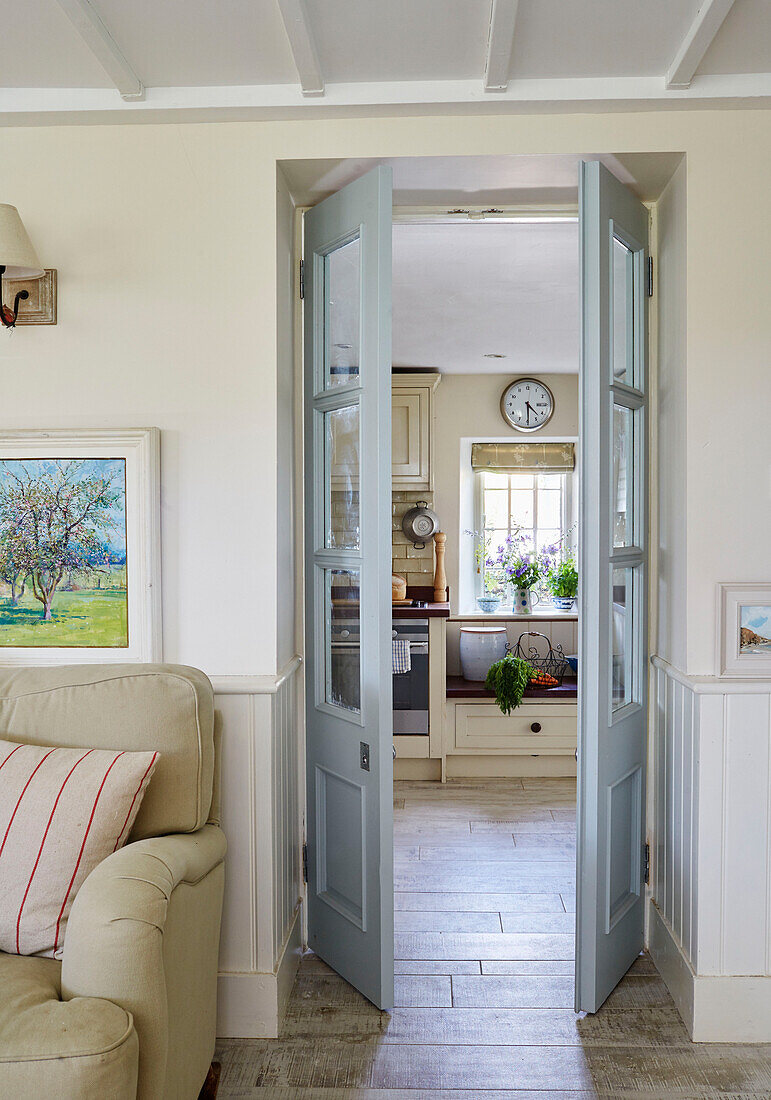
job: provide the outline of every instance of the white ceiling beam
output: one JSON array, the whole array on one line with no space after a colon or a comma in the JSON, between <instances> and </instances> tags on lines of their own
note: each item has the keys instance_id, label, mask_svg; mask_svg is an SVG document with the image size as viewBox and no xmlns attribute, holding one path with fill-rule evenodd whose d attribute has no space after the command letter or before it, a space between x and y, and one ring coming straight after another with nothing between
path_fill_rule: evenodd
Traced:
<instances>
[{"instance_id":1,"label":"white ceiling beam","mask_svg":"<svg viewBox=\"0 0 771 1100\"><path fill-rule=\"evenodd\" d=\"M666 78L667 89L688 88L698 68L714 38L734 4L736 0L704 0L696 15L669 68Z\"/></svg>"},{"instance_id":2,"label":"white ceiling beam","mask_svg":"<svg viewBox=\"0 0 771 1100\"><path fill-rule=\"evenodd\" d=\"M313 100L303 96L298 84L227 86L149 87L144 101L124 101L108 88L0 88L0 125L69 124L102 120L162 122L393 116L405 108L411 115L488 114L536 111L562 104L565 110L631 110L646 107L749 106L771 107L771 78L770 74L704 75L688 89L667 91L661 75L627 78L512 79L506 92L492 98L484 93L478 77L469 80L327 84L324 98Z\"/></svg>"},{"instance_id":3,"label":"white ceiling beam","mask_svg":"<svg viewBox=\"0 0 771 1100\"><path fill-rule=\"evenodd\" d=\"M95 9L88 0L58 0L61 7L70 19L81 38L102 66L124 100L143 100L145 93L144 86Z\"/></svg>"},{"instance_id":4,"label":"white ceiling beam","mask_svg":"<svg viewBox=\"0 0 771 1100\"><path fill-rule=\"evenodd\" d=\"M278 4L300 81L301 91L304 96L323 96L326 92L320 64L305 5L304 0L278 0Z\"/></svg>"},{"instance_id":5,"label":"white ceiling beam","mask_svg":"<svg viewBox=\"0 0 771 1100\"><path fill-rule=\"evenodd\" d=\"M484 92L504 92L508 86L516 20L519 0L492 0L491 14L485 64L484 81Z\"/></svg>"}]
</instances>

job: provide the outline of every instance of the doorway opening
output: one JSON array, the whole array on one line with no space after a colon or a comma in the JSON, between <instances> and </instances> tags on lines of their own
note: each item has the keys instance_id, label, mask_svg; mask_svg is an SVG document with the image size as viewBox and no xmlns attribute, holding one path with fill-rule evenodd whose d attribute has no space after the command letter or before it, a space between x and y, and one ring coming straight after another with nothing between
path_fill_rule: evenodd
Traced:
<instances>
[{"instance_id":1,"label":"doorway opening","mask_svg":"<svg viewBox=\"0 0 771 1100\"><path fill-rule=\"evenodd\" d=\"M499 207L493 212L395 216L393 233L392 538L394 585L427 606L424 610L394 606L393 633L406 640L412 655L407 667L394 649L394 800L395 1006L444 1007L451 1022L477 1007L571 1009L574 995L578 607L576 603L579 486L579 399L580 321L578 220L575 208L507 212ZM528 659L533 677L516 708L505 715L485 682L489 666L507 653ZM422 545L402 519L423 500L446 536L447 609L434 596L437 551L432 539ZM428 439L428 466L417 470L413 459L420 439Z\"/></svg>"},{"instance_id":2,"label":"doorway opening","mask_svg":"<svg viewBox=\"0 0 771 1100\"><path fill-rule=\"evenodd\" d=\"M480 926L497 920L499 932L457 932L455 935L500 935L490 951L503 951L504 937L563 937L552 942L564 956L455 959L459 963L566 964L574 877L569 815L575 802L575 706L590 746L582 791L585 993L577 1005L596 1009L632 960L634 942L642 943L647 487L643 478L647 420L645 262L648 212L598 163L581 169L585 196L579 228L583 283L566 281L583 313L584 360L595 363L589 384L583 371L583 424L591 436L559 425L560 391L572 375L577 407L578 348L570 369L560 365L557 335L565 335L569 310L555 303L559 286L559 243L550 249L534 230L576 228L574 204L444 206L439 218L412 208L395 224L394 255L398 264L402 230L427 236L444 226L457 232L502 231L506 224L531 236L537 259L554 263L538 295L534 261L520 273L525 295L520 313L504 312L503 330L488 318L471 351L462 336L446 340L463 302L482 315L492 298L489 253L476 274L463 276L457 245L436 241L423 262L415 256L405 266L404 327L415 350L399 353L398 280L394 284L394 356L385 340L385 250L391 251L390 203L385 208L387 184L381 169L367 195L361 163L326 166L323 186L334 185L347 168L356 182L313 211L313 235L305 240L306 619L316 647L308 666L308 745L322 755L309 760L310 944L328 961L345 938L328 924L329 944L314 940L314 903L361 932L362 944L376 926L378 966L361 948L380 1006L388 1006L391 823L384 802L395 747L397 783L396 894L445 894L433 910L425 898L397 897L397 937L425 934L438 939L406 947L403 978L454 977L420 967L446 961L451 931L428 924ZM540 683L545 697L531 696L506 715L462 665L460 637L477 635L487 644L505 622L505 642L523 621L544 626L532 651L530 633L518 641L519 654L553 681ZM546 592L524 582L516 564L529 545L531 555L560 565L576 550L591 614L552 606L545 615ZM401 512L420 507L420 521L433 524L433 511L448 538L449 599L438 598L444 577ZM479 606L515 589L545 599L540 616ZM633 720L637 757L628 767L622 752L599 750L601 738ZM496 429L471 421L461 432L452 420L487 408L484 379L497 378ZM374 656L394 631L393 695L407 698L384 717L382 703L392 693ZM381 501L386 448L376 446L393 411L392 478ZM496 248L493 283L501 300L514 249ZM534 926L524 895L550 895L540 933L515 930ZM507 328L523 338L534 331L537 348L497 348ZM568 699L579 628L585 633L579 678ZM328 725L313 747L311 732L318 711L344 725ZM381 521L391 535L385 563L382 542L364 543ZM332 966L352 981L347 942ZM501 355L512 358L504 377L483 369ZM446 871L443 889L409 889ZM469 895L511 895L495 909ZM507 875L530 889L490 890ZM388 608L385 585L391 566L394 598L405 602ZM366 689L378 705L377 721L366 719ZM447 364L483 361L482 369L453 372ZM398 822L399 812L417 795L417 813ZM416 336L427 333L433 347L425 358ZM615 956L602 974L598 946ZM452 474L443 498L435 473ZM539 342L536 321L540 312L550 317ZM466 392L455 405L444 397L465 384ZM446 895L459 894L467 908L451 908ZM347 778L341 761L356 740ZM460 271L460 291L441 281ZM397 677L410 676L407 692L395 691ZM554 355L551 372L545 369L544 346ZM378 900L369 928L364 907ZM446 806L447 833L436 834ZM431 945L445 958L424 958ZM407 593L396 596L397 582L406 581ZM582 496L576 531L575 497Z\"/></svg>"}]
</instances>

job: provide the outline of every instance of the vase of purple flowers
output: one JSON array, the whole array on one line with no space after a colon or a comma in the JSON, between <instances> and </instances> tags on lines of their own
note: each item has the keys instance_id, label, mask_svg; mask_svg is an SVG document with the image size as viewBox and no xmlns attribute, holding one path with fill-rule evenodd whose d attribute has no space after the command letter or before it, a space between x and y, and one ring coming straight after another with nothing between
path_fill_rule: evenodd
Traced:
<instances>
[{"instance_id":1,"label":"vase of purple flowers","mask_svg":"<svg viewBox=\"0 0 771 1100\"><path fill-rule=\"evenodd\" d=\"M526 615L532 614L533 606L539 601L534 589L541 577L542 563L532 546L531 541L527 536L517 533L508 536L491 562L504 581L513 587L513 601L512 610L515 614Z\"/></svg>"}]
</instances>

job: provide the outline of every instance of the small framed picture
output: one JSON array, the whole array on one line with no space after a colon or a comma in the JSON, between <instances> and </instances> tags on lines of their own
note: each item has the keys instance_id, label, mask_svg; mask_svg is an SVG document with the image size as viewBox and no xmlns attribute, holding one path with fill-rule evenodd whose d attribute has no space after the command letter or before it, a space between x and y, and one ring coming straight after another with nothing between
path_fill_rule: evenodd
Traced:
<instances>
[{"instance_id":1,"label":"small framed picture","mask_svg":"<svg viewBox=\"0 0 771 1100\"><path fill-rule=\"evenodd\" d=\"M102 430L34 430L0 431L0 665L161 661L159 432L157 428Z\"/></svg>"},{"instance_id":2,"label":"small framed picture","mask_svg":"<svg viewBox=\"0 0 771 1100\"><path fill-rule=\"evenodd\" d=\"M720 583L718 587L718 666L722 676L771 678L771 583L748 583L728 584Z\"/></svg>"}]
</instances>

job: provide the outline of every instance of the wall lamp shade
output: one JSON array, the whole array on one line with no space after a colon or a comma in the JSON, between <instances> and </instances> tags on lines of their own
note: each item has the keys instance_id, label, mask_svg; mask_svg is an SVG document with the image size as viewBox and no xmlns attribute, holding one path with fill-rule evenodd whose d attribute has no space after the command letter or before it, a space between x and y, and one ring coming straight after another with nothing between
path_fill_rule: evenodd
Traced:
<instances>
[{"instance_id":1,"label":"wall lamp shade","mask_svg":"<svg viewBox=\"0 0 771 1100\"><path fill-rule=\"evenodd\" d=\"M0 204L0 265L5 266L5 276L15 279L27 279L43 277L44 271L16 208L8 204Z\"/></svg>"},{"instance_id":2,"label":"wall lamp shade","mask_svg":"<svg viewBox=\"0 0 771 1100\"><path fill-rule=\"evenodd\" d=\"M2 298L2 280L3 276L15 279L36 279L42 277L45 273L16 208L8 204L0 204L0 322L4 327L14 328L18 314L19 302L29 297L28 291L24 290L17 294L12 308L4 305Z\"/></svg>"}]
</instances>

